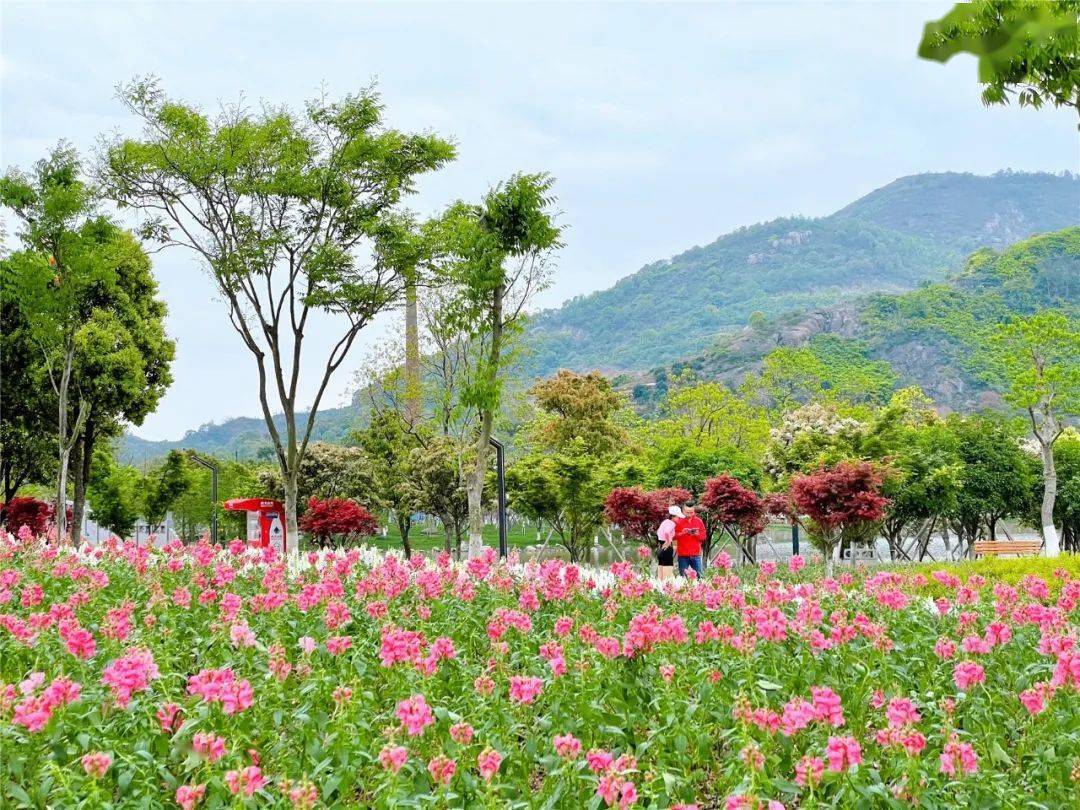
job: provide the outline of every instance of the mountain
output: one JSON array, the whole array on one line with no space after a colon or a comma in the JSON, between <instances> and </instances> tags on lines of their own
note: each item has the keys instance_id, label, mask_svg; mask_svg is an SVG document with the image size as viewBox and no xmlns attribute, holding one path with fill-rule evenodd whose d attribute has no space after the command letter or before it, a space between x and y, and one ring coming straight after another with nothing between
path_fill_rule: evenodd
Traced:
<instances>
[{"instance_id":1,"label":"mountain","mask_svg":"<svg viewBox=\"0 0 1080 810\"><path fill-rule=\"evenodd\" d=\"M162 457L172 449L189 449L212 455L249 459L268 456L271 445L263 418L239 417L225 420L221 423L207 423L194 430L189 430L179 440L146 440L126 432L121 438L117 450L117 457L124 462L136 464ZM351 405L343 407L319 410L313 432L313 441L342 442L359 419L361 409ZM275 421L279 429L284 429L284 417L280 414ZM308 417L306 412L298 415L298 421Z\"/></svg>"},{"instance_id":2,"label":"mountain","mask_svg":"<svg viewBox=\"0 0 1080 810\"><path fill-rule=\"evenodd\" d=\"M522 364L523 379L549 375L561 368L631 374L640 384L639 395L646 400L659 392L646 370L657 369L661 380L671 363L695 368L702 374L733 380L753 367L776 341L798 346L822 332L847 337L866 333L867 302L873 293L905 293L922 285L946 282L965 267L965 258L980 247L1002 249L1029 236L1075 226L1080 219L1080 176L1005 171L989 176L953 173L922 174L901 178L822 218L790 217L739 229L708 244L646 266L606 290L572 299L561 307L538 314L527 327L528 353ZM175 441L150 442L125 434L119 452L130 461L158 457L176 446L252 458L269 445L261 418L243 418L205 425ZM893 362L903 377L905 367L953 368L937 355L945 344L890 332L894 343L888 349L875 337L868 349ZM340 441L361 414L354 406L319 412L315 438ZM972 381L952 376L937 383L925 378L928 392L939 391L943 402L960 407L971 402Z\"/></svg>"},{"instance_id":3,"label":"mountain","mask_svg":"<svg viewBox=\"0 0 1080 810\"><path fill-rule=\"evenodd\" d=\"M639 405L647 406L662 396L668 377L690 371L695 377L737 384L749 372L759 369L765 356L779 346L806 347L821 356L841 350L867 363L887 363L899 386L917 385L940 404L952 409L967 410L1001 404L980 378L972 357L995 326L1016 315L1029 315L1043 308L1058 308L1071 317L1080 319L1080 226L1029 238L998 251L984 247L971 255L962 270L944 282L922 285L918 289L896 294L876 293L807 312L791 313L765 320L720 338L702 354L653 371L647 379L639 379L634 393Z\"/></svg>"},{"instance_id":4,"label":"mountain","mask_svg":"<svg viewBox=\"0 0 1080 810\"><path fill-rule=\"evenodd\" d=\"M610 373L651 367L702 352L722 333L738 331L752 319L820 307L876 291L903 291L926 281L939 281L962 266L964 258L977 247L1003 247L1033 234L1061 229L1077 223L1080 209L1080 178L1070 175L1003 172L990 176L950 173L916 175L899 179L823 219L787 218L743 228L667 260L650 264L606 290L574 299L535 318L529 329L532 352L528 371L542 377L562 367L582 370L597 368Z\"/></svg>"}]
</instances>

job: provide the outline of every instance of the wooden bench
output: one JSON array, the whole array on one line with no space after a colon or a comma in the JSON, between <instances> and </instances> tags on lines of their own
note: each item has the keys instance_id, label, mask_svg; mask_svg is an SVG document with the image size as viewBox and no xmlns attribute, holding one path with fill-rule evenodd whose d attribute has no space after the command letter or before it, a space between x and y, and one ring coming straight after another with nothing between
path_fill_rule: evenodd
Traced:
<instances>
[{"instance_id":1,"label":"wooden bench","mask_svg":"<svg viewBox=\"0 0 1080 810\"><path fill-rule=\"evenodd\" d=\"M1031 556L1040 554L1042 546L1042 540L1020 540L1018 541L978 541L973 544L974 555L986 557L1006 555L1025 556Z\"/></svg>"}]
</instances>

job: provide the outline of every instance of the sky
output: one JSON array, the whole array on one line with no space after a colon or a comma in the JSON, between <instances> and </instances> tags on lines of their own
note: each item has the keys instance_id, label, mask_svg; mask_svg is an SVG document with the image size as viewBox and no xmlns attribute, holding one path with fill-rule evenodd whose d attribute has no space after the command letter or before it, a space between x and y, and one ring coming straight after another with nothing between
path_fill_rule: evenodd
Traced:
<instances>
[{"instance_id":1,"label":"sky","mask_svg":"<svg viewBox=\"0 0 1080 810\"><path fill-rule=\"evenodd\" d=\"M1066 111L982 107L974 60L964 55L945 65L921 61L914 55L924 22L944 15L952 3L734 3L700 4L438 3L36 3L5 0L0 13L0 143L3 167L29 167L62 138L92 157L102 135L137 134L137 125L116 100L114 87L139 75L156 75L169 95L212 111L234 102L299 105L324 91L334 98L376 83L385 104L387 124L408 131L430 130L456 141L460 155L449 167L422 180L409 208L430 216L455 199L474 199L516 171L548 171L555 177L561 224L567 228L554 282L537 303L544 308L607 286L645 265L708 242L737 227L788 215L825 215L900 176L927 171L1078 170L1076 116ZM154 255L155 273L169 307L167 329L177 342L173 384L154 414L132 432L148 439L174 439L205 422L259 414L254 363L229 324L209 278L193 256L177 247ZM355 369L392 323L388 315L369 328L330 388L325 406L346 403ZM336 325L322 320L311 341L328 340ZM308 402L318 380L311 374L301 380ZM321 367L317 345L310 354L312 367Z\"/></svg>"}]
</instances>

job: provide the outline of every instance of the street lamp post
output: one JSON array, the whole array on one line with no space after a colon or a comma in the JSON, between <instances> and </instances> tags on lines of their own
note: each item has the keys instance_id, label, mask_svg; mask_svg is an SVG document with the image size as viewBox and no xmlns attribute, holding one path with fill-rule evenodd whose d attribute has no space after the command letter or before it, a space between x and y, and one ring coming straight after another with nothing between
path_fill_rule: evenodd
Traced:
<instances>
[{"instance_id":1,"label":"street lamp post","mask_svg":"<svg viewBox=\"0 0 1080 810\"><path fill-rule=\"evenodd\" d=\"M505 479L505 456L503 444L492 436L489 443L495 448L496 456L499 526L499 550L500 558L504 558L508 555L507 534L507 509Z\"/></svg>"},{"instance_id":2,"label":"street lamp post","mask_svg":"<svg viewBox=\"0 0 1080 810\"><path fill-rule=\"evenodd\" d=\"M218 506L218 466L214 463L200 456L193 450L188 449L185 453L192 461L211 471L211 510L210 514L211 528L211 539L213 544L217 544L218 540L217 508Z\"/></svg>"}]
</instances>

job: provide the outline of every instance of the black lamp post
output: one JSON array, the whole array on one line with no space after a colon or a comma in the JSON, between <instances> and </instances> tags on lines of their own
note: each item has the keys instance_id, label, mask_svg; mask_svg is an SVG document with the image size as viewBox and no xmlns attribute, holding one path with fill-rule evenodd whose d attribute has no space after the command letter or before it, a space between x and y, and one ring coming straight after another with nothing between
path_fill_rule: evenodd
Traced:
<instances>
[{"instance_id":1,"label":"black lamp post","mask_svg":"<svg viewBox=\"0 0 1080 810\"><path fill-rule=\"evenodd\" d=\"M495 448L496 454L499 523L499 550L500 558L504 558L508 555L507 536L507 509L505 481L505 456L503 444L492 436L489 443Z\"/></svg>"},{"instance_id":2,"label":"black lamp post","mask_svg":"<svg viewBox=\"0 0 1080 810\"><path fill-rule=\"evenodd\" d=\"M194 462L211 471L211 510L210 514L212 543L217 545L218 539L217 508L218 506L218 466L214 463L200 456L194 451L190 449L186 451L187 456Z\"/></svg>"}]
</instances>

